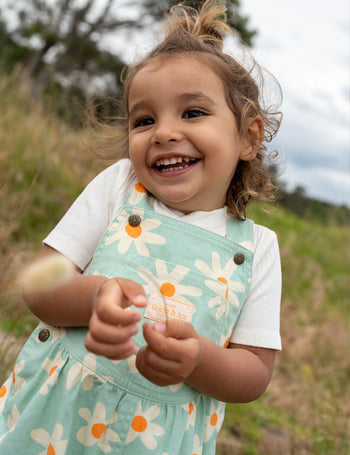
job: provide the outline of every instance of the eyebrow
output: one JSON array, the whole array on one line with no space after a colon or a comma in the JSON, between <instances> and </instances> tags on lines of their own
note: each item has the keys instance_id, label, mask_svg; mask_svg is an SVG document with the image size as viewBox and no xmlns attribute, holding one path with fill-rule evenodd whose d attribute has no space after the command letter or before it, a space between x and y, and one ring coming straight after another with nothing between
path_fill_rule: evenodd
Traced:
<instances>
[{"instance_id":1,"label":"eyebrow","mask_svg":"<svg viewBox=\"0 0 350 455\"><path fill-rule=\"evenodd\" d=\"M180 100L185 102L188 101L193 101L204 102L216 105L216 102L211 98L206 95L202 92L198 92L182 93L179 97Z\"/></svg>"},{"instance_id":2,"label":"eyebrow","mask_svg":"<svg viewBox=\"0 0 350 455\"><path fill-rule=\"evenodd\" d=\"M202 102L216 106L217 104L214 100L206 95L202 92L198 91L200 92L196 92L182 93L176 97L181 101L179 102ZM133 113L146 107L148 103L144 100L141 100L131 105L129 109L129 115L133 114Z\"/></svg>"}]
</instances>

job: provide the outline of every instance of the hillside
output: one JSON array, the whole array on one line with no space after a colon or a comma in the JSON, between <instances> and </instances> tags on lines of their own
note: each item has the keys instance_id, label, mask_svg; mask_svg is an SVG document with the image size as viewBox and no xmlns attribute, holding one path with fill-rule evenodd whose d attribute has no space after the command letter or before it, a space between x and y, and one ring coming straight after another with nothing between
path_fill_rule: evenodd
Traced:
<instances>
[{"instance_id":1,"label":"hillside","mask_svg":"<svg viewBox=\"0 0 350 455\"><path fill-rule=\"evenodd\" d=\"M350 453L350 358L348 354L350 345L350 283L349 276L350 254L350 232L348 223L327 222L309 212L305 219L280 206L273 207L268 215L255 206L249 215L258 223L266 225L277 232L280 244L283 273L283 291L281 323L283 350L277 357L275 372L270 387L263 397L253 404L228 406L218 454L233 453L250 455L301 454L345 455ZM29 88L7 79L0 78L0 242L1 253L0 274L0 334L3 340L0 355L0 383L11 372L15 354L36 323L35 319L22 304L13 280L21 266L26 263L40 247L40 241L56 223L80 191L100 168L83 147L84 134L71 130L43 107L36 97L31 97Z\"/></svg>"}]
</instances>

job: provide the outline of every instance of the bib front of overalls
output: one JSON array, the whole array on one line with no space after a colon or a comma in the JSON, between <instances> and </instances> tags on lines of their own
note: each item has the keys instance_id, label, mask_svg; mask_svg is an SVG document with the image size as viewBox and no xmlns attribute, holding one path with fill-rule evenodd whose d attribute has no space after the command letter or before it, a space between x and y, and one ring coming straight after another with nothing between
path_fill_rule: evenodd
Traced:
<instances>
[{"instance_id":1,"label":"bib front of overalls","mask_svg":"<svg viewBox=\"0 0 350 455\"><path fill-rule=\"evenodd\" d=\"M87 328L57 328L41 323L29 339L18 357L13 373L0 390L0 453L71 455L107 454L139 455L215 455L215 440L224 418L224 403L211 398L184 383L163 387L157 386L145 379L135 367L136 354L122 361L114 361L91 353L83 347ZM138 310L142 313L139 330L133 339L139 348L145 344L141 325L146 321L164 320L166 312L169 318L177 318L191 323L199 334L226 348L247 295L252 271L253 224L250 220L238 221L229 215L227 222L227 236L223 237L201 228L155 212L153 208L154 199L137 181L128 196L128 200L102 237L87 273L111 277L124 277L139 282L144 288L149 301L147 308Z\"/></svg>"}]
</instances>

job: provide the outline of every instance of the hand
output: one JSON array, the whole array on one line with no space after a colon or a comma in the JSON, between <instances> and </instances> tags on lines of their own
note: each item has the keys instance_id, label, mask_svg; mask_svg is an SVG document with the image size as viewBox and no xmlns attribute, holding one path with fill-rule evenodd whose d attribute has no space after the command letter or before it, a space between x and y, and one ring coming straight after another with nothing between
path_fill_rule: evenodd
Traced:
<instances>
[{"instance_id":1,"label":"hand","mask_svg":"<svg viewBox=\"0 0 350 455\"><path fill-rule=\"evenodd\" d=\"M137 354L136 361L136 366L140 373L147 379L157 385L164 386L178 383L187 379L198 364L201 354L201 338L190 323L171 319L168 323L168 334L166 335L166 327L164 323L158 323L153 326L149 323L143 324L143 334L148 345L141 348Z\"/></svg>"},{"instance_id":2,"label":"hand","mask_svg":"<svg viewBox=\"0 0 350 455\"><path fill-rule=\"evenodd\" d=\"M89 323L89 330L86 336L85 343L86 348L95 354L102 355L111 359L120 360L128 357L135 353L137 348L131 337L137 333L138 329L137 323L141 318L140 313L134 310L127 309L131 304L141 308L147 306L147 299L142 286L135 282L127 279L119 278L112 278L102 282L97 291L93 303L92 314Z\"/></svg>"}]
</instances>

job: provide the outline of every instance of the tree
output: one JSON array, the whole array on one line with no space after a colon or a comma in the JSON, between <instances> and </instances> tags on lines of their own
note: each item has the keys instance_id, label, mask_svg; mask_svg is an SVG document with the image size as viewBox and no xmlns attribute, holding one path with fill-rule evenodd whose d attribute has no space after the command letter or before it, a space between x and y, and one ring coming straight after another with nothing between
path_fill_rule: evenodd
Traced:
<instances>
[{"instance_id":1,"label":"tree","mask_svg":"<svg viewBox=\"0 0 350 455\"><path fill-rule=\"evenodd\" d=\"M101 48L100 42L104 36L127 28L133 30L149 26L150 22L159 20L164 10L168 10L177 1L165 0L128 0L20 0L14 3L7 0L10 4L0 7L0 12L5 17L7 8L11 8L17 17L15 28L11 31L11 40L19 46L28 49L25 65L26 74L32 78L38 78L44 82L48 76L48 64L52 72L61 79L62 83L77 85L85 84L87 79L93 75L98 76L109 74L117 75L113 83L118 84L118 77L123 65L121 58L111 52ZM227 0L229 22L239 33L246 44L251 45L251 41L256 32L248 29L248 19L239 14L239 0ZM199 7L205 0L193 0L186 3L192 6Z\"/></svg>"},{"instance_id":2,"label":"tree","mask_svg":"<svg viewBox=\"0 0 350 455\"><path fill-rule=\"evenodd\" d=\"M243 43L250 47L253 45L253 37L257 34L256 30L251 30L248 23L250 19L240 13L240 0L223 0L223 2L227 8L227 20L229 25L236 31L237 31ZM144 8L150 14L157 19L161 19L164 11L168 11L172 5L179 3L179 1L169 0L161 0L157 1L153 0L143 0ZM185 0L180 3L199 9L205 0Z\"/></svg>"}]
</instances>

